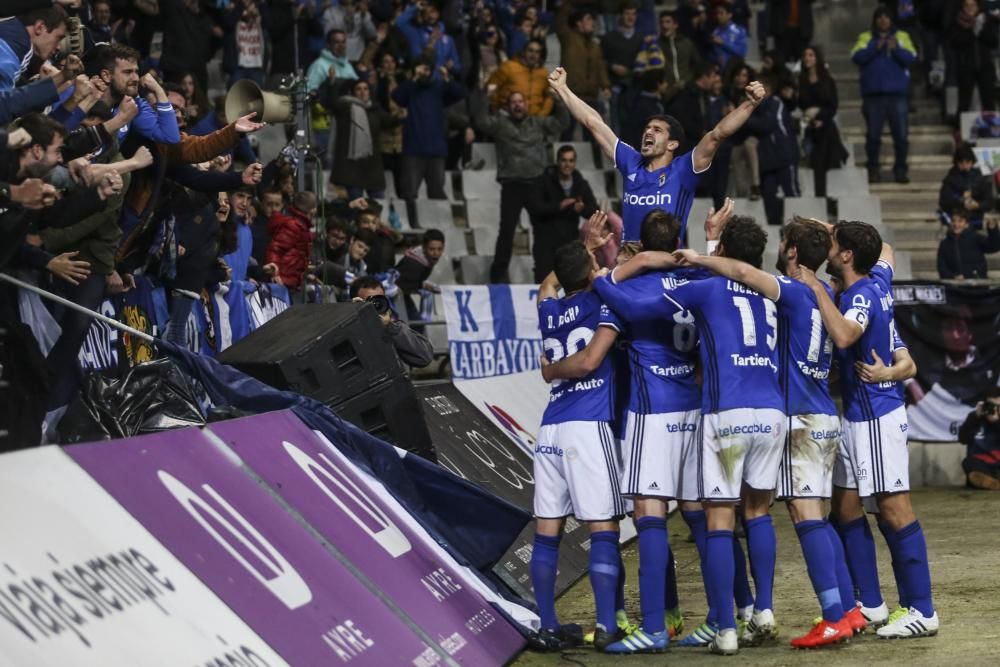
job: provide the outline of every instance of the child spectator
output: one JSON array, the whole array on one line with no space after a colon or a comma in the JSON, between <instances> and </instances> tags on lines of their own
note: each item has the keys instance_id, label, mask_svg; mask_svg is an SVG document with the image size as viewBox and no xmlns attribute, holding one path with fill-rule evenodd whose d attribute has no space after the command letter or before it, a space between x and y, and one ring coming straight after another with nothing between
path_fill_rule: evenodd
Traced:
<instances>
[{"instance_id":1,"label":"child spectator","mask_svg":"<svg viewBox=\"0 0 1000 667\"><path fill-rule=\"evenodd\" d=\"M312 226L317 207L317 199L315 193L304 191L296 194L285 214L274 213L267 224L271 240L266 253L267 264L274 264L277 269L276 280L291 290L296 290L301 288L309 260L312 241Z\"/></svg>"}]
</instances>

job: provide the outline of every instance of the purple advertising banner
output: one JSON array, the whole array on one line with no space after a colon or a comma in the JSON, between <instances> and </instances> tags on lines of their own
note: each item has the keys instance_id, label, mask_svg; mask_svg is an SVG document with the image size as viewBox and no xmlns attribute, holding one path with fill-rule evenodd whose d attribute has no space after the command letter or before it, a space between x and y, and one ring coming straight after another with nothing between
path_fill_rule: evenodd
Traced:
<instances>
[{"instance_id":1,"label":"purple advertising banner","mask_svg":"<svg viewBox=\"0 0 1000 667\"><path fill-rule=\"evenodd\" d=\"M367 481L340 452L305 426L293 413L284 411L213 424L208 428L218 436L306 521L370 579L385 595L457 661L470 665L503 664L524 645L520 634L476 592L464 585L458 573L423 542L425 538L413 531L369 486Z\"/></svg>"},{"instance_id":2,"label":"purple advertising banner","mask_svg":"<svg viewBox=\"0 0 1000 667\"><path fill-rule=\"evenodd\" d=\"M198 429L189 428L148 436L68 447L65 451L290 664L307 666L339 663L426 666L442 661L440 649L428 645L368 589L263 487L244 470L235 458Z\"/></svg>"}]
</instances>

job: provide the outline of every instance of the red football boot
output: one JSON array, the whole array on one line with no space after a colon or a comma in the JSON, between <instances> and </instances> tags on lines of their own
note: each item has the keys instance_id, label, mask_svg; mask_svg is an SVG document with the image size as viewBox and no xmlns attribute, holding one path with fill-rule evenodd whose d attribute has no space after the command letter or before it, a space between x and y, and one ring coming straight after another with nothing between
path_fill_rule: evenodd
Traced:
<instances>
[{"instance_id":1,"label":"red football boot","mask_svg":"<svg viewBox=\"0 0 1000 667\"><path fill-rule=\"evenodd\" d=\"M854 634L845 619L833 623L822 619L805 635L792 639L790 643L792 647L802 649L809 649L841 643L849 639Z\"/></svg>"}]
</instances>

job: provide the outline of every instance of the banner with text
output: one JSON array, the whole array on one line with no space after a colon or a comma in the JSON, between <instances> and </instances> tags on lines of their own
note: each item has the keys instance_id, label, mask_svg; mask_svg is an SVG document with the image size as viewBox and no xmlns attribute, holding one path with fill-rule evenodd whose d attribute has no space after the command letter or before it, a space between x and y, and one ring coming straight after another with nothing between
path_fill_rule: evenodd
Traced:
<instances>
[{"instance_id":1,"label":"banner with text","mask_svg":"<svg viewBox=\"0 0 1000 667\"><path fill-rule=\"evenodd\" d=\"M893 284L896 327L918 366L918 376L906 385L907 400L908 434L912 440L955 441L960 426L989 388L997 386L1000 376L1000 287L911 281Z\"/></svg>"},{"instance_id":2,"label":"banner with text","mask_svg":"<svg viewBox=\"0 0 1000 667\"><path fill-rule=\"evenodd\" d=\"M151 664L190 665L249 665L276 667L287 663L84 471L59 448L45 447L6 454L0 460L0 499L8 510L0 514L0 560L3 564L0 581L0 664L21 667L36 665L100 665L109 667Z\"/></svg>"}]
</instances>

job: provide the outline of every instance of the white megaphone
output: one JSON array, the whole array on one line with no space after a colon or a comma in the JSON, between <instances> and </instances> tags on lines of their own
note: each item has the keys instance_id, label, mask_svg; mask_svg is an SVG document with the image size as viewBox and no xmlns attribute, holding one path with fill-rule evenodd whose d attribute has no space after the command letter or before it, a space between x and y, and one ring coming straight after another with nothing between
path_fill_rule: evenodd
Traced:
<instances>
[{"instance_id":1,"label":"white megaphone","mask_svg":"<svg viewBox=\"0 0 1000 667\"><path fill-rule=\"evenodd\" d=\"M288 122L292 119L293 109L292 98L288 95L264 91L252 81L243 79L237 82L228 92L225 101L225 113L227 122L231 123L244 116L254 112L258 115L253 119L257 122L278 123Z\"/></svg>"}]
</instances>

